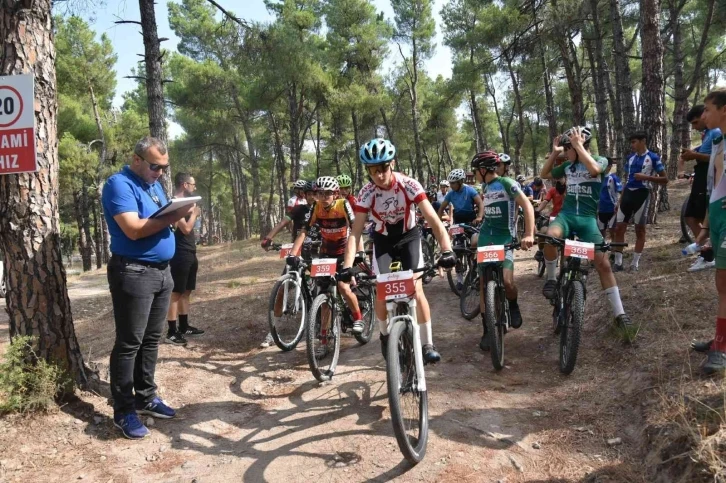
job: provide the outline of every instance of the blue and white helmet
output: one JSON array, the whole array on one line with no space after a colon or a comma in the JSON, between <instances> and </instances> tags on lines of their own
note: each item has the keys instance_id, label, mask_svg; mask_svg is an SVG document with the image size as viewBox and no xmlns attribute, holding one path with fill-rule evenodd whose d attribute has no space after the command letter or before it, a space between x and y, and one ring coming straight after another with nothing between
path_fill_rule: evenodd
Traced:
<instances>
[{"instance_id":1,"label":"blue and white helmet","mask_svg":"<svg viewBox=\"0 0 726 483\"><path fill-rule=\"evenodd\" d=\"M511 163L511 159L510 156L505 153L498 153L500 160L503 164L509 164Z\"/></svg>"},{"instance_id":2,"label":"blue and white helmet","mask_svg":"<svg viewBox=\"0 0 726 483\"><path fill-rule=\"evenodd\" d=\"M362 145L359 152L359 157L362 164L369 166L377 165L392 162L396 157L396 148L390 141L380 138L376 138Z\"/></svg>"},{"instance_id":3,"label":"blue and white helmet","mask_svg":"<svg viewBox=\"0 0 726 483\"><path fill-rule=\"evenodd\" d=\"M448 177L448 181L451 182L461 182L465 180L466 178L466 172L462 169L454 169L449 173Z\"/></svg>"}]
</instances>

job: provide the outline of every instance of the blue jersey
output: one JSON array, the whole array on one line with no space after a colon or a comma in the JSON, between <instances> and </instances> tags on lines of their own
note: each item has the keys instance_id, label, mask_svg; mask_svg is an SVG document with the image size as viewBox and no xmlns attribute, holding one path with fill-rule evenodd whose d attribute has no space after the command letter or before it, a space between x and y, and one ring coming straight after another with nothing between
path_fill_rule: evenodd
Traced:
<instances>
[{"instance_id":1,"label":"blue jersey","mask_svg":"<svg viewBox=\"0 0 726 483\"><path fill-rule=\"evenodd\" d=\"M455 213L457 216L466 216L469 214L474 214L474 199L478 194L474 188L468 185L463 184L459 191L455 191L452 189L448 191L445 197L445 201L449 202L454 207Z\"/></svg>"},{"instance_id":2,"label":"blue jersey","mask_svg":"<svg viewBox=\"0 0 726 483\"><path fill-rule=\"evenodd\" d=\"M623 187L619 177L615 174L609 174L602 185L598 207L598 211L602 213L614 213L618 198L618 193L622 192Z\"/></svg>"},{"instance_id":3,"label":"blue jersey","mask_svg":"<svg viewBox=\"0 0 726 483\"><path fill-rule=\"evenodd\" d=\"M539 188L532 182L526 186L525 193L526 196L533 196L533 200L539 200L545 190L544 183Z\"/></svg>"},{"instance_id":4,"label":"blue jersey","mask_svg":"<svg viewBox=\"0 0 726 483\"><path fill-rule=\"evenodd\" d=\"M641 189L648 189L652 188L651 183L647 181L640 181L635 179L635 173L641 173L648 176L653 176L657 173L662 173L665 169L658 155L648 150L643 155L633 154L626 160L627 180L625 187L630 190Z\"/></svg>"}]
</instances>

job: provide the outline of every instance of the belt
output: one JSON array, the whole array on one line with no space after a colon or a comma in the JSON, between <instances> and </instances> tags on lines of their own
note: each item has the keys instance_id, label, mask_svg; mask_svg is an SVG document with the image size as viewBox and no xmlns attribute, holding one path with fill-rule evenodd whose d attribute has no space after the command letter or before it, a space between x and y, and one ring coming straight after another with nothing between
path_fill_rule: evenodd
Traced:
<instances>
[{"instance_id":1,"label":"belt","mask_svg":"<svg viewBox=\"0 0 726 483\"><path fill-rule=\"evenodd\" d=\"M129 265L131 264L144 266L160 270L164 270L168 267L169 263L168 261L164 262L152 262L134 259L122 256L113 255L111 261L113 263L117 262L125 265Z\"/></svg>"}]
</instances>

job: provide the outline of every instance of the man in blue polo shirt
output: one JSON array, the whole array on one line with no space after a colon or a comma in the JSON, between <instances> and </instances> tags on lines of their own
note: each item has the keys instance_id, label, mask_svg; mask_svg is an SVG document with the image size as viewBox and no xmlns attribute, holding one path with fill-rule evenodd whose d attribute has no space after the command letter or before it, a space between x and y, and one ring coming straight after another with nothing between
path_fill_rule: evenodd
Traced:
<instances>
[{"instance_id":1,"label":"man in blue polo shirt","mask_svg":"<svg viewBox=\"0 0 726 483\"><path fill-rule=\"evenodd\" d=\"M624 242L628 224L632 221L635 225L636 240L631 267L631 271L638 271L640 258L646 241L646 229L650 200L651 190L654 184L668 184L665 169L658 154L651 151L647 148L647 134L643 131L636 131L629 136L633 153L627 159L625 165L627 176L624 188L619 200L614 237L615 242ZM623 271L622 260L622 248L615 248L615 259L614 272Z\"/></svg>"},{"instance_id":2,"label":"man in blue polo shirt","mask_svg":"<svg viewBox=\"0 0 726 483\"><path fill-rule=\"evenodd\" d=\"M145 137L136 144L132 163L107 180L102 192L102 204L111 239L112 256L107 268L107 272L114 313L116 336L110 360L110 379L114 410L114 423L128 439L141 439L150 433L141 422L136 413L147 414L163 419L173 418L176 412L157 397L154 376L159 343L165 326L165 318L174 284L168 264L175 251L175 241L170 225L190 214L194 204L158 218L148 218L168 201L158 180L169 165L167 149L163 142L153 137Z\"/></svg>"},{"instance_id":3,"label":"man in blue polo shirt","mask_svg":"<svg viewBox=\"0 0 726 483\"><path fill-rule=\"evenodd\" d=\"M481 223L483 216L483 202L481 197L474 188L468 185L464 184L466 177L466 172L462 169L455 169L448 175L448 180L451 188L446 195L438 210L439 219L447 212L447 206L452 205L454 209L453 218L453 223L458 224L462 223L469 224L474 223L476 224Z\"/></svg>"}]
</instances>

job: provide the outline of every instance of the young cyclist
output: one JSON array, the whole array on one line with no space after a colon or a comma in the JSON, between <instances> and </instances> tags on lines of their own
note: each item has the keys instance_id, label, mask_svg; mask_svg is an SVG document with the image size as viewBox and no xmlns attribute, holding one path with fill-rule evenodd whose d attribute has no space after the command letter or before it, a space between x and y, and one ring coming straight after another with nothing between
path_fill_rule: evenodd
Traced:
<instances>
[{"instance_id":1,"label":"young cyclist","mask_svg":"<svg viewBox=\"0 0 726 483\"><path fill-rule=\"evenodd\" d=\"M288 201L286 207L286 212L289 213L296 206L302 204L306 204L305 194L304 191L308 183L304 180L297 180L293 185L293 195Z\"/></svg>"},{"instance_id":2,"label":"young cyclist","mask_svg":"<svg viewBox=\"0 0 726 483\"><path fill-rule=\"evenodd\" d=\"M457 264L447 232L428 200L421 184L415 180L393 170L396 158L396 148L390 141L378 138L370 141L361 147L359 157L371 179L361 190L355 210L356 214L340 279L350 279L352 266L356 255L356 249L369 214L374 222L373 243L373 268L376 274L389 273L390 265L394 258L400 259L403 270L423 267L424 259L421 247L421 233L416 221L416 206L428 222L442 249L439 266L450 269ZM428 362L436 362L441 359L433 343L430 310L421 281L416 280L417 316L420 324L424 359ZM379 326L382 349L385 358L388 336L386 301L376 300L376 315Z\"/></svg>"},{"instance_id":3,"label":"young cyclist","mask_svg":"<svg viewBox=\"0 0 726 483\"><path fill-rule=\"evenodd\" d=\"M348 202L352 208L356 205L356 201L355 197L351 194L352 180L348 175L343 174L336 177L340 190L340 196L348 201Z\"/></svg>"},{"instance_id":4,"label":"young cyclist","mask_svg":"<svg viewBox=\"0 0 726 483\"><path fill-rule=\"evenodd\" d=\"M601 190L598 205L598 227L603 237L606 237L606 232L610 230L610 238L614 240L614 229L616 217L615 215L619 196L623 189L620 179L614 171L614 165L611 160L608 160L608 165L605 172L607 175L606 180L603 184Z\"/></svg>"},{"instance_id":5,"label":"young cyclist","mask_svg":"<svg viewBox=\"0 0 726 483\"><path fill-rule=\"evenodd\" d=\"M552 206L549 216L549 218L556 217L559 213L563 204L567 181L566 182L566 177L555 179L554 186L547 191L541 204L535 210L536 215L539 215L551 202ZM538 262L543 260L544 256L543 252L544 242L538 241L538 249L534 257ZM546 234L549 226L549 220L546 219L539 230L539 233Z\"/></svg>"},{"instance_id":6,"label":"young cyclist","mask_svg":"<svg viewBox=\"0 0 726 483\"><path fill-rule=\"evenodd\" d=\"M309 211L315 200L315 193L311 182L305 182L303 189L305 198L304 203L300 203L293 207L285 216L282 221L275 226L261 241L261 248L268 250L277 234L279 234L287 225L292 224L292 241L294 242L298 235L299 231L303 228L307 221Z\"/></svg>"},{"instance_id":7,"label":"young cyclist","mask_svg":"<svg viewBox=\"0 0 726 483\"><path fill-rule=\"evenodd\" d=\"M450 184L448 180L441 180L439 184L439 192L438 192L436 201L440 204L442 203L450 187Z\"/></svg>"},{"instance_id":8,"label":"young cyclist","mask_svg":"<svg viewBox=\"0 0 726 483\"><path fill-rule=\"evenodd\" d=\"M438 211L439 218L441 218L449 205L452 205L454 210L453 217L454 224L464 223L469 224L473 223L477 224L481 222L483 215L483 203L481 197L474 188L468 185L464 184L466 177L466 172L462 169L454 169L448 176L451 188L445 197Z\"/></svg>"},{"instance_id":9,"label":"young cyclist","mask_svg":"<svg viewBox=\"0 0 726 483\"><path fill-rule=\"evenodd\" d=\"M500 160L500 165L497 170L497 174L500 176L505 176L511 178L513 177L509 174L509 170L511 163L511 157L505 153L498 153Z\"/></svg>"},{"instance_id":10,"label":"young cyclist","mask_svg":"<svg viewBox=\"0 0 726 483\"><path fill-rule=\"evenodd\" d=\"M707 186L710 192L708 209L696 242L703 245L709 235L715 253L716 267L715 281L719 300L714 340L707 342L700 342L692 344L693 349L702 352L708 352L707 362L701 367L705 374L726 373L726 176L724 176L724 168L726 164L726 144L723 135L719 135L713 142L707 176L708 180ZM710 92L705 98L703 118L709 129L720 128L722 133L726 132L726 88L721 88Z\"/></svg>"},{"instance_id":11,"label":"young cyclist","mask_svg":"<svg viewBox=\"0 0 726 483\"><path fill-rule=\"evenodd\" d=\"M598 244L603 243L603 238L597 227L597 206L604 173L608 159L590 154L591 131L585 127L573 127L560 137L554 140L552 152L542 169L541 176L546 179L567 176L567 189L563 206L559 214L549 226L547 235L559 238L567 237L571 232L575 232L581 241ZM595 267L598 272L603 290L610 304L618 326L626 331L626 337L630 340L634 327L629 317L625 314L616 281L608 259L603 252L595 251ZM555 296L556 284L557 247L547 244L544 248L547 280L543 289L543 295L550 300ZM559 166L552 168L558 156L563 150L568 160Z\"/></svg>"},{"instance_id":12,"label":"young cyclist","mask_svg":"<svg viewBox=\"0 0 726 483\"><path fill-rule=\"evenodd\" d=\"M532 183L528 184L526 189L524 190L526 195L529 197L531 195L530 201L541 201L545 195L546 191L543 180L539 177L535 177Z\"/></svg>"},{"instance_id":13,"label":"young cyclist","mask_svg":"<svg viewBox=\"0 0 726 483\"><path fill-rule=\"evenodd\" d=\"M647 149L647 135L643 130L630 134L631 147L634 153L626 160L627 180L619 201L614 241L623 242L628 225L631 220L635 223L636 240L631 267L631 271L638 271L640 258L646 241L646 228L652 188L653 184L668 184L665 169L658 155ZM615 272L622 270L622 247L615 251L615 264L613 268Z\"/></svg>"},{"instance_id":14,"label":"young cyclist","mask_svg":"<svg viewBox=\"0 0 726 483\"><path fill-rule=\"evenodd\" d=\"M337 180L329 175L317 179L316 184L318 199L311 210L309 219L295 241L290 255L287 259L287 264L294 268L298 266L301 260L299 255L308 230L317 224L321 238L320 258L338 258L338 271L340 271L348 242L348 238L354 215L351 207L347 200L338 198L339 188ZM349 283L338 281L338 289L350 310L354 321L352 333L362 333L364 328L357 298L351 290ZM322 344L320 349L325 351L326 345Z\"/></svg>"},{"instance_id":15,"label":"young cyclist","mask_svg":"<svg viewBox=\"0 0 726 483\"><path fill-rule=\"evenodd\" d=\"M483 182L484 212L484 221L480 229L478 240L478 247L490 245L505 245L511 243L516 234L515 226L518 206L525 212L525 236L520 242L522 248L526 250L533 246L534 220L534 211L532 205L514 181L506 177L500 177L495 173L500 163L497 153L490 150L474 155L471 164L478 181ZM513 279L513 270L514 258L513 251L509 249L506 253L503 269L505 292L509 305L511 317L511 327L520 328L523 322L517 299L518 292ZM480 342L480 349L489 350L486 325L484 321L485 305L485 284L480 282L480 303L484 333ZM485 264L479 264L480 273L483 277Z\"/></svg>"}]
</instances>

